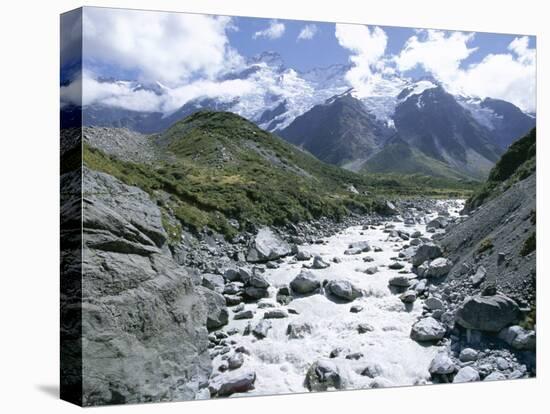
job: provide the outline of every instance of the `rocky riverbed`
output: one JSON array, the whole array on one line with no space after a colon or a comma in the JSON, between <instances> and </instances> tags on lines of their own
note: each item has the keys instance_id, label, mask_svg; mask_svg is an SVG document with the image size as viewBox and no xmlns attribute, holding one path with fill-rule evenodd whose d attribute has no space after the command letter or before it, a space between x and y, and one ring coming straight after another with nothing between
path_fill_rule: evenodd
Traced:
<instances>
[{"instance_id":1,"label":"rocky riverbed","mask_svg":"<svg viewBox=\"0 0 550 414\"><path fill-rule=\"evenodd\" d=\"M323 223L278 234L271 229L263 228L233 256L244 260L214 267L213 272L201 275L202 285L213 291L216 298L210 300L210 354L214 363L208 391L209 396L253 395L426 384L436 382L465 382L534 376L535 333L518 325L525 312L514 300L496 291L487 291L477 294L470 289L467 296L456 280L446 280L453 264L436 243L451 229L468 218L459 215L464 203L460 200L401 202L392 217L361 217L342 225Z\"/></svg>"}]
</instances>

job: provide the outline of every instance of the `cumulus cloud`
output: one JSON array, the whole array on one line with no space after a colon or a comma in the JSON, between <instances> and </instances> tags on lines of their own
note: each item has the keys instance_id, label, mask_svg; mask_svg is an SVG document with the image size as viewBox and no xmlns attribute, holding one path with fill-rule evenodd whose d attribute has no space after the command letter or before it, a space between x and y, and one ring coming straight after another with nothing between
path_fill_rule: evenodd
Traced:
<instances>
[{"instance_id":1,"label":"cumulus cloud","mask_svg":"<svg viewBox=\"0 0 550 414\"><path fill-rule=\"evenodd\" d=\"M275 20L271 20L268 27L263 30L258 31L253 34L253 39L262 38L266 38L272 40L280 38L284 33L286 28L284 24Z\"/></svg>"},{"instance_id":2,"label":"cumulus cloud","mask_svg":"<svg viewBox=\"0 0 550 414\"><path fill-rule=\"evenodd\" d=\"M394 59L398 70L402 72L419 67L430 73L443 84L446 89L453 93L477 96L482 98L489 97L502 99L513 103L522 109L528 111L534 111L536 106L536 56L535 49L529 48L529 37L518 37L511 42L508 47L508 53L488 54L479 62L464 66L463 61L469 57L476 49L468 46L474 38L474 34L428 30L411 37L406 43L402 51Z\"/></svg>"},{"instance_id":3,"label":"cumulus cloud","mask_svg":"<svg viewBox=\"0 0 550 414\"><path fill-rule=\"evenodd\" d=\"M147 12L132 10L92 8L85 8L83 14L84 52L89 62L98 62L137 73L142 80L159 81L172 86L177 86L197 76L212 78L230 67L238 65L241 58L230 46L225 32L232 28L231 18L179 13Z\"/></svg>"},{"instance_id":4,"label":"cumulus cloud","mask_svg":"<svg viewBox=\"0 0 550 414\"><path fill-rule=\"evenodd\" d=\"M144 88L138 83L126 81L113 82L97 80L91 72L84 72L83 76L75 80L68 85L61 87L61 98L62 106L71 104L76 105L91 105L96 104L121 108L134 111L147 112L162 112L168 114L178 109L185 103L197 98L216 98L224 103L239 97L242 97L255 92L256 86L253 82L238 79L219 81L204 79L195 81L175 88L161 87L163 93L157 93L150 89Z\"/></svg>"},{"instance_id":5,"label":"cumulus cloud","mask_svg":"<svg viewBox=\"0 0 550 414\"><path fill-rule=\"evenodd\" d=\"M378 27L370 28L364 25L346 24L336 24L335 35L340 45L351 52L350 59L353 65L351 69L346 73L346 79L355 90L359 96L369 96L372 92L376 85L383 81L383 75L386 70L384 56L388 39L384 30Z\"/></svg>"},{"instance_id":6,"label":"cumulus cloud","mask_svg":"<svg viewBox=\"0 0 550 414\"><path fill-rule=\"evenodd\" d=\"M297 40L309 40L311 39L316 35L318 31L318 27L314 24L306 24L301 30L297 38Z\"/></svg>"}]
</instances>

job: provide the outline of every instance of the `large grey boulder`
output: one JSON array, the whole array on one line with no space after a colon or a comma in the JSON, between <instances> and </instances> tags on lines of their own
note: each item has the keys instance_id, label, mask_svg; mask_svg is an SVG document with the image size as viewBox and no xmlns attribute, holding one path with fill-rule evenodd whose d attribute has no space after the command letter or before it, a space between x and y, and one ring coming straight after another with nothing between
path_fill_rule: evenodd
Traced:
<instances>
[{"instance_id":1,"label":"large grey boulder","mask_svg":"<svg viewBox=\"0 0 550 414\"><path fill-rule=\"evenodd\" d=\"M346 301L352 301L363 295L360 290L347 280L331 280L326 286L326 290L331 294L335 296L339 299Z\"/></svg>"},{"instance_id":2,"label":"large grey boulder","mask_svg":"<svg viewBox=\"0 0 550 414\"><path fill-rule=\"evenodd\" d=\"M498 332L508 326L519 322L521 315L519 308L516 302L507 296L498 294L493 296L474 296L468 298L458 307L455 318L457 323L464 328L492 332Z\"/></svg>"},{"instance_id":3,"label":"large grey boulder","mask_svg":"<svg viewBox=\"0 0 550 414\"><path fill-rule=\"evenodd\" d=\"M320 279L316 274L310 271L301 271L290 283L290 287L292 291L301 294L308 294L313 292L320 288L321 284Z\"/></svg>"},{"instance_id":4,"label":"large grey boulder","mask_svg":"<svg viewBox=\"0 0 550 414\"><path fill-rule=\"evenodd\" d=\"M442 254L441 248L433 243L428 243L419 246L416 252L412 257L412 263L414 266L418 266L425 262L425 261L434 259L440 257Z\"/></svg>"},{"instance_id":5,"label":"large grey boulder","mask_svg":"<svg viewBox=\"0 0 550 414\"><path fill-rule=\"evenodd\" d=\"M337 389L341 389L343 385L341 377L337 366L333 361L327 360L321 360L312 364L306 373L305 384L309 391L315 392L322 391L326 391L330 388Z\"/></svg>"},{"instance_id":6,"label":"large grey boulder","mask_svg":"<svg viewBox=\"0 0 550 414\"><path fill-rule=\"evenodd\" d=\"M190 274L173 260L165 244L167 236L162 226L162 216L158 207L145 192L136 187L128 186L111 176L83 168L84 199L82 205L83 242L82 251L81 362L79 373L82 377L83 406L191 399L202 393L212 370L208 347L207 316L209 312L202 291L214 292L195 285Z\"/></svg>"},{"instance_id":7,"label":"large grey boulder","mask_svg":"<svg viewBox=\"0 0 550 414\"><path fill-rule=\"evenodd\" d=\"M467 366L458 370L458 371L453 380L453 383L458 383L475 382L480 380L480 376L477 370L472 367L468 366Z\"/></svg>"},{"instance_id":8,"label":"large grey boulder","mask_svg":"<svg viewBox=\"0 0 550 414\"><path fill-rule=\"evenodd\" d=\"M412 339L421 342L430 342L439 340L443 338L446 332L446 328L440 323L435 319L431 317L427 317L422 319L421 319L412 326L411 333L410 335Z\"/></svg>"},{"instance_id":9,"label":"large grey boulder","mask_svg":"<svg viewBox=\"0 0 550 414\"><path fill-rule=\"evenodd\" d=\"M424 277L430 278L431 277L439 277L446 276L449 272L452 267L452 262L445 258L441 257L435 259L430 262L427 269L424 274Z\"/></svg>"},{"instance_id":10,"label":"large grey boulder","mask_svg":"<svg viewBox=\"0 0 550 414\"><path fill-rule=\"evenodd\" d=\"M209 389L212 396L229 396L236 393L242 393L254 389L254 385L256 378L256 373L251 370L238 370L225 373L217 376L212 379L209 384Z\"/></svg>"},{"instance_id":11,"label":"large grey boulder","mask_svg":"<svg viewBox=\"0 0 550 414\"><path fill-rule=\"evenodd\" d=\"M228 323L228 318L229 314L227 309L225 297L223 295L209 289L202 289L201 292L206 301L208 309L207 318L207 325L208 330L212 330L220 328Z\"/></svg>"},{"instance_id":12,"label":"large grey boulder","mask_svg":"<svg viewBox=\"0 0 550 414\"><path fill-rule=\"evenodd\" d=\"M454 373L456 371L456 367L452 360L446 352L439 352L434 358L431 362L429 368L429 372L433 375L446 375Z\"/></svg>"},{"instance_id":13,"label":"large grey boulder","mask_svg":"<svg viewBox=\"0 0 550 414\"><path fill-rule=\"evenodd\" d=\"M259 230L253 242L248 251L247 258L247 262L265 262L279 258L291 254L292 250L290 245L282 239L268 227L261 227Z\"/></svg>"},{"instance_id":14,"label":"large grey boulder","mask_svg":"<svg viewBox=\"0 0 550 414\"><path fill-rule=\"evenodd\" d=\"M518 350L527 350L531 351L536 349L536 335L535 331L531 330L527 330L518 325L516 325L505 328L499 332L499 338L505 341L509 345Z\"/></svg>"}]
</instances>

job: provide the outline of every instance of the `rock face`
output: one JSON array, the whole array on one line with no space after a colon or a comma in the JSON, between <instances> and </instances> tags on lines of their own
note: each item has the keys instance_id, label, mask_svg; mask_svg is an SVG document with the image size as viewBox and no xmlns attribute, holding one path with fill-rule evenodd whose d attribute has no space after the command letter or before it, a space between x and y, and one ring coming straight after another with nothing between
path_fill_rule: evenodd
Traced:
<instances>
[{"instance_id":1,"label":"rock face","mask_svg":"<svg viewBox=\"0 0 550 414\"><path fill-rule=\"evenodd\" d=\"M83 172L84 185L83 218L83 248L82 321L83 405L134 403L167 400L194 399L211 373L211 362L208 354L207 305L201 291L216 292L195 286L189 274L174 262L164 244L167 237L162 225L160 211L146 193L135 187L127 186L107 174L98 173L85 168ZM182 385L174 388L175 381Z\"/></svg>"},{"instance_id":2,"label":"rock face","mask_svg":"<svg viewBox=\"0 0 550 414\"><path fill-rule=\"evenodd\" d=\"M307 372L305 382L306 387L311 391L325 391L331 388L338 389L342 389L342 381L336 365L331 361L320 360L311 365Z\"/></svg>"},{"instance_id":3,"label":"rock face","mask_svg":"<svg viewBox=\"0 0 550 414\"><path fill-rule=\"evenodd\" d=\"M247 261L252 262L265 262L279 258L291 254L291 246L283 240L268 227L261 227L259 230L247 254Z\"/></svg>"},{"instance_id":4,"label":"rock face","mask_svg":"<svg viewBox=\"0 0 550 414\"><path fill-rule=\"evenodd\" d=\"M434 259L440 257L442 254L441 248L433 243L428 243L419 246L416 252L412 258L412 263L414 266L418 266L425 262L425 261Z\"/></svg>"},{"instance_id":5,"label":"rock face","mask_svg":"<svg viewBox=\"0 0 550 414\"><path fill-rule=\"evenodd\" d=\"M493 296L475 296L467 298L459 307L456 313L456 322L464 328L492 332L498 332L504 328L515 323L519 322L521 314L519 308L515 301L503 295L497 295Z\"/></svg>"},{"instance_id":6,"label":"rock face","mask_svg":"<svg viewBox=\"0 0 550 414\"><path fill-rule=\"evenodd\" d=\"M431 317L427 317L420 320L413 325L411 332L411 338L419 342L427 342L436 341L443 338L446 332L445 327L435 319Z\"/></svg>"},{"instance_id":7,"label":"rock face","mask_svg":"<svg viewBox=\"0 0 550 414\"><path fill-rule=\"evenodd\" d=\"M320 288L321 285L320 280L313 272L307 271L303 271L290 282L290 288L295 292L299 294L307 294L311 293Z\"/></svg>"}]
</instances>

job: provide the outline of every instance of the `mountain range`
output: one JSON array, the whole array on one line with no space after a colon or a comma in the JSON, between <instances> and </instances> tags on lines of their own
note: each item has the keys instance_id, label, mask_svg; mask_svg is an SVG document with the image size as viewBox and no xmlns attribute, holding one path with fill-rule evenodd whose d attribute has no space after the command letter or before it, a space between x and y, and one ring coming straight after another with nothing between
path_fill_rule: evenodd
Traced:
<instances>
[{"instance_id":1,"label":"mountain range","mask_svg":"<svg viewBox=\"0 0 550 414\"><path fill-rule=\"evenodd\" d=\"M358 172L424 174L438 177L483 179L506 148L518 138L535 126L535 116L504 100L453 95L434 79L426 78L414 80L391 76L378 83L366 98L350 87L345 76L351 66L340 64L300 72L286 67L280 56L273 52L265 52L248 60L245 69L224 74L222 80L246 80L256 85L255 92L242 98L199 97L188 101L176 110L168 113L157 111L139 111L95 103L81 108L69 105L63 107L62 127L78 126L81 109L83 126L123 127L146 134L163 132L178 121L200 110L226 111L235 113L253 122L261 128L276 134L325 162ZM161 84L145 85L136 81L104 79L100 82L123 83L134 91L145 89L160 95L165 92Z\"/></svg>"}]
</instances>

